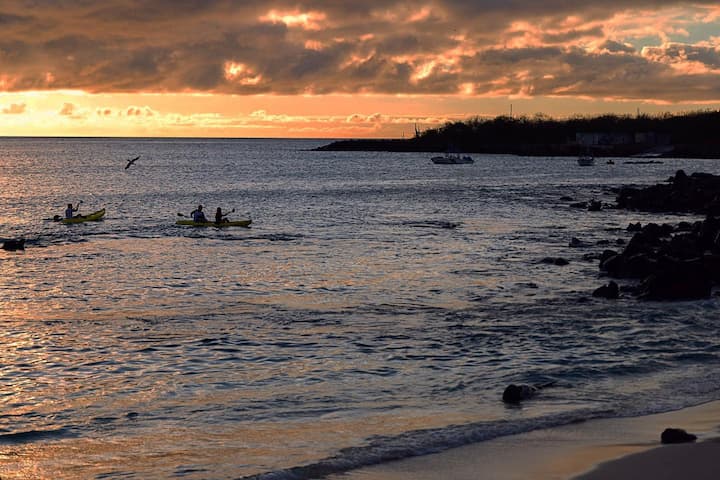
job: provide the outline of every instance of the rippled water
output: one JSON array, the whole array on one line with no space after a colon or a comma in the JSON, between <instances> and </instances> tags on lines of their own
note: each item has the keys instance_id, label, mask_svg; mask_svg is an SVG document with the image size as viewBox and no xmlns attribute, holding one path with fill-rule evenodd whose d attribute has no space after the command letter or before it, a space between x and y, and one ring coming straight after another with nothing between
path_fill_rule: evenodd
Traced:
<instances>
[{"instance_id":1,"label":"rippled water","mask_svg":"<svg viewBox=\"0 0 720 480\"><path fill-rule=\"evenodd\" d=\"M641 303L627 297L614 302L591 298L592 290L606 281L583 255L609 248L601 243L630 238L624 227L631 221L680 221L678 217L609 210L593 213L573 209L561 198L614 200L610 186L659 182L680 169L718 173L714 161L667 160L657 165L603 164L581 169L571 159L477 156L475 165L434 166L425 154L312 152L318 141L232 140L4 139L0 141L0 201L3 207L0 238L27 238L26 252L0 252L1 381L0 400L0 474L4 478L238 478L255 475L277 478L304 478L593 416L618 416L663 411L720 397L717 298L699 302ZM187 214L200 202L211 214L217 205L253 219L252 229L199 229L176 226L177 212ZM557 380L557 385L521 408L506 408L499 399L505 384ZM107 207L105 221L67 226L50 221L67 203L82 200L82 213ZM539 262L544 256L564 257L571 262L564 268ZM588 248L569 248L572 236L586 241ZM124 171L125 159L143 155L133 167Z\"/></svg>"}]
</instances>

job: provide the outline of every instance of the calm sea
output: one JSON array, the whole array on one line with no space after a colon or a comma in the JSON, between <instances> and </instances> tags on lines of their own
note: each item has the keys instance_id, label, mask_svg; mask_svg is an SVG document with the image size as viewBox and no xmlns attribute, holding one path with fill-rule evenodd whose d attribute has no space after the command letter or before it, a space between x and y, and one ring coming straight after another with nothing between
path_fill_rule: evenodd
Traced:
<instances>
[{"instance_id":1,"label":"calm sea","mask_svg":"<svg viewBox=\"0 0 720 480\"><path fill-rule=\"evenodd\" d=\"M578 167L573 159L475 155L473 165L432 165L429 154L310 151L327 142L292 140L0 139L0 239L27 238L25 252L0 252L0 475L4 478L244 478L302 479L586 418L624 416L664 411L720 398L719 300L642 304L631 298L610 301L591 298L591 291L608 280L600 277L597 262L582 259L628 237L627 223L694 219L610 210L592 213L571 208L567 199L613 201L612 186L661 182L678 169L719 173L720 163L698 160L668 160L652 165L615 164ZM200 203L207 211L236 209L231 218L252 217L252 228L205 229L177 226L178 212L187 215ZM499 397L507 383L558 382L519 409L504 406ZM108 215L100 222L66 226L50 220L70 202L81 202L81 214L105 207ZM546 256L567 258L571 264L561 267L540 262ZM573 236L590 246L569 248ZM126 159L142 157L125 171Z\"/></svg>"}]
</instances>

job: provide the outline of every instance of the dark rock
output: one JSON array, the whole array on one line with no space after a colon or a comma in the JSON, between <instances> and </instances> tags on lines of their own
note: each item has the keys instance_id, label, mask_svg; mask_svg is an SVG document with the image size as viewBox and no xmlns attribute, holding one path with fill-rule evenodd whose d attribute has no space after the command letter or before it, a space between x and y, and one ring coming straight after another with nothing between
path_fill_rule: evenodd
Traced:
<instances>
[{"instance_id":1,"label":"dark rock","mask_svg":"<svg viewBox=\"0 0 720 480\"><path fill-rule=\"evenodd\" d=\"M510 384L504 391L502 397L503 402L508 403L518 403L522 401L530 398L536 393L537 389L534 387L527 385L520 385Z\"/></svg>"},{"instance_id":2,"label":"dark rock","mask_svg":"<svg viewBox=\"0 0 720 480\"><path fill-rule=\"evenodd\" d=\"M687 232L692 231L693 229L693 224L690 224L692 223L685 221L683 221L678 224L676 231Z\"/></svg>"},{"instance_id":3,"label":"dark rock","mask_svg":"<svg viewBox=\"0 0 720 480\"><path fill-rule=\"evenodd\" d=\"M586 202L577 202L569 205L573 208L587 209L588 207L588 203Z\"/></svg>"},{"instance_id":4,"label":"dark rock","mask_svg":"<svg viewBox=\"0 0 720 480\"><path fill-rule=\"evenodd\" d=\"M656 231L651 229L649 230L635 233L628 243L623 253L626 255L630 255L638 253L648 253L654 250L661 242L661 238L655 235Z\"/></svg>"},{"instance_id":5,"label":"dark rock","mask_svg":"<svg viewBox=\"0 0 720 480\"><path fill-rule=\"evenodd\" d=\"M642 231L642 226L640 222L638 222L634 224L632 223L630 223L627 228L627 231L632 232Z\"/></svg>"},{"instance_id":6,"label":"dark rock","mask_svg":"<svg viewBox=\"0 0 720 480\"><path fill-rule=\"evenodd\" d=\"M570 243L569 242L569 247L576 248L585 247L589 245L585 242L575 237L572 237Z\"/></svg>"},{"instance_id":7,"label":"dark rock","mask_svg":"<svg viewBox=\"0 0 720 480\"><path fill-rule=\"evenodd\" d=\"M602 263L603 263L610 258L619 254L616 251L607 249L609 250L604 250L600 256L600 257L601 269L602 267Z\"/></svg>"},{"instance_id":8,"label":"dark rock","mask_svg":"<svg viewBox=\"0 0 720 480\"><path fill-rule=\"evenodd\" d=\"M720 254L707 254L702 257L702 263L706 271L709 275L711 279L714 283L720 283Z\"/></svg>"},{"instance_id":9,"label":"dark rock","mask_svg":"<svg viewBox=\"0 0 720 480\"><path fill-rule=\"evenodd\" d=\"M600 201L592 199L588 204L588 208L587 206L588 211L601 211L602 209L602 204Z\"/></svg>"},{"instance_id":10,"label":"dark rock","mask_svg":"<svg viewBox=\"0 0 720 480\"><path fill-rule=\"evenodd\" d=\"M688 300L710 298L712 283L710 276L700 260L684 261L666 262L662 265L662 269L648 275L641 283L639 287L639 297L648 300Z\"/></svg>"},{"instance_id":11,"label":"dark rock","mask_svg":"<svg viewBox=\"0 0 720 480\"><path fill-rule=\"evenodd\" d=\"M659 254L681 259L688 259L697 258L699 253L704 250L700 243L700 239L695 235L688 233L683 233L672 236L671 240L661 247L658 252Z\"/></svg>"},{"instance_id":12,"label":"dark rock","mask_svg":"<svg viewBox=\"0 0 720 480\"><path fill-rule=\"evenodd\" d=\"M615 299L619 298L619 287L617 283L611 280L607 285L602 286L598 288L593 292L592 296L598 298Z\"/></svg>"},{"instance_id":13,"label":"dark rock","mask_svg":"<svg viewBox=\"0 0 720 480\"><path fill-rule=\"evenodd\" d=\"M627 243L625 239L621 238L617 238L619 239L616 239L615 244L619 246L625 245Z\"/></svg>"},{"instance_id":14,"label":"dark rock","mask_svg":"<svg viewBox=\"0 0 720 480\"><path fill-rule=\"evenodd\" d=\"M562 201L573 201L574 199L572 197L568 196L563 196L559 199Z\"/></svg>"},{"instance_id":15,"label":"dark rock","mask_svg":"<svg viewBox=\"0 0 720 480\"><path fill-rule=\"evenodd\" d=\"M616 198L618 207L655 212L678 212L701 213L720 212L720 177L708 174L693 174L689 177L680 169L670 180L670 184L660 184L643 188L631 187L622 187L619 191Z\"/></svg>"},{"instance_id":16,"label":"dark rock","mask_svg":"<svg viewBox=\"0 0 720 480\"><path fill-rule=\"evenodd\" d=\"M670 444L685 443L694 442L697 438L695 435L687 433L685 430L677 428L666 428L661 435L661 442L664 444Z\"/></svg>"},{"instance_id":17,"label":"dark rock","mask_svg":"<svg viewBox=\"0 0 720 480\"><path fill-rule=\"evenodd\" d=\"M623 254L614 255L610 256L603 261L601 261L600 268L611 276L617 278L643 278L657 270L657 261L646 254L640 253L631 255Z\"/></svg>"},{"instance_id":18,"label":"dark rock","mask_svg":"<svg viewBox=\"0 0 720 480\"><path fill-rule=\"evenodd\" d=\"M552 257L546 257L541 260L541 263L548 264L550 264L558 266L564 266L570 264L568 263L570 262L563 258L557 257L558 258Z\"/></svg>"},{"instance_id":19,"label":"dark rock","mask_svg":"<svg viewBox=\"0 0 720 480\"><path fill-rule=\"evenodd\" d=\"M527 385L523 384L519 385L511 384L504 390L502 397L503 402L507 403L516 404L524 400L531 398L544 388L550 387L555 384L555 381L538 385Z\"/></svg>"},{"instance_id":20,"label":"dark rock","mask_svg":"<svg viewBox=\"0 0 720 480\"><path fill-rule=\"evenodd\" d=\"M606 250L603 254L600 260L600 269L606 272L615 277L619 277L622 271L622 266L624 262L624 258L620 255L610 250Z\"/></svg>"},{"instance_id":21,"label":"dark rock","mask_svg":"<svg viewBox=\"0 0 720 480\"><path fill-rule=\"evenodd\" d=\"M621 286L620 287L620 292L625 293L632 295L637 295L638 291L638 286L634 285L623 285Z\"/></svg>"},{"instance_id":22,"label":"dark rock","mask_svg":"<svg viewBox=\"0 0 720 480\"><path fill-rule=\"evenodd\" d=\"M649 223L643 227L641 231L646 234L647 237L657 239L663 237L667 237L673 233L674 229L671 225L665 224L659 225L655 223Z\"/></svg>"},{"instance_id":23,"label":"dark rock","mask_svg":"<svg viewBox=\"0 0 720 480\"><path fill-rule=\"evenodd\" d=\"M2 249L9 251L24 250L25 246L25 239L20 239L16 240L7 240L2 244Z\"/></svg>"}]
</instances>

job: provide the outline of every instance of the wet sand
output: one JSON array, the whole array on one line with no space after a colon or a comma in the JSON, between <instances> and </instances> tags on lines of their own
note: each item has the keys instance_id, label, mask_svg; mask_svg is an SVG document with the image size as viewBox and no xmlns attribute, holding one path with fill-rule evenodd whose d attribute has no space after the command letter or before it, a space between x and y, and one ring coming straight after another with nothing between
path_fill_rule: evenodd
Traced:
<instances>
[{"instance_id":1,"label":"wet sand","mask_svg":"<svg viewBox=\"0 0 720 480\"><path fill-rule=\"evenodd\" d=\"M466 446L431 455L422 456L357 470L332 479L371 480L434 480L442 478L457 480L491 479L495 480L546 479L570 479L583 480L651 478L655 480L690 474L694 480L716 478L720 457L720 443L713 440L720 435L720 401L668 413L632 418L594 420L545 430L540 430ZM696 444L662 445L659 439L662 431L669 427L682 428L699 436Z\"/></svg>"}]
</instances>

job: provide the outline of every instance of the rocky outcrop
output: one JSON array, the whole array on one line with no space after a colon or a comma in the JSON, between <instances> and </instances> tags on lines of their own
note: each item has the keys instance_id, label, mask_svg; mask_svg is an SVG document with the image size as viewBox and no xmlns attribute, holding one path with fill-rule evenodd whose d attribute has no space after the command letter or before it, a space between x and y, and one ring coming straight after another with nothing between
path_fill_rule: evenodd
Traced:
<instances>
[{"instance_id":1,"label":"rocky outcrop","mask_svg":"<svg viewBox=\"0 0 720 480\"><path fill-rule=\"evenodd\" d=\"M694 173L689 176L682 170L680 170L664 184L659 184L648 187L633 187L629 186L620 188L617 194L617 208L640 210L654 212L675 212L698 213L720 215L720 176L702 173Z\"/></svg>"},{"instance_id":2,"label":"rocky outcrop","mask_svg":"<svg viewBox=\"0 0 720 480\"><path fill-rule=\"evenodd\" d=\"M683 221L676 225L650 223L643 226L639 223L631 223L626 230L635 233L622 251L606 250L600 255L600 269L612 278L641 280L634 290L639 298L650 300L690 300L710 297L713 287L720 284L720 176L698 173L688 176L680 169L667 183L643 188L627 187L619 189L617 197L618 207L655 212L681 212L705 214L705 220L693 222ZM605 298L617 298L607 285L596 289L594 296Z\"/></svg>"},{"instance_id":3,"label":"rocky outcrop","mask_svg":"<svg viewBox=\"0 0 720 480\"><path fill-rule=\"evenodd\" d=\"M661 443L666 444L670 444L685 443L694 442L697 438L697 436L686 432L685 430L678 428L666 428L661 435Z\"/></svg>"},{"instance_id":4,"label":"rocky outcrop","mask_svg":"<svg viewBox=\"0 0 720 480\"><path fill-rule=\"evenodd\" d=\"M596 289L593 293L593 297L611 299L615 299L619 298L619 287L617 283L611 280L607 285L602 286Z\"/></svg>"},{"instance_id":5,"label":"rocky outcrop","mask_svg":"<svg viewBox=\"0 0 720 480\"><path fill-rule=\"evenodd\" d=\"M709 217L705 220L697 223L691 232L684 231L684 227L673 227L669 225L648 224L637 231L621 253L605 249L600 258L600 269L613 278L641 279L637 293L640 298L651 300L678 300L708 298L714 284L720 283L720 274L717 269L720 264L720 220L715 217Z\"/></svg>"}]
</instances>

